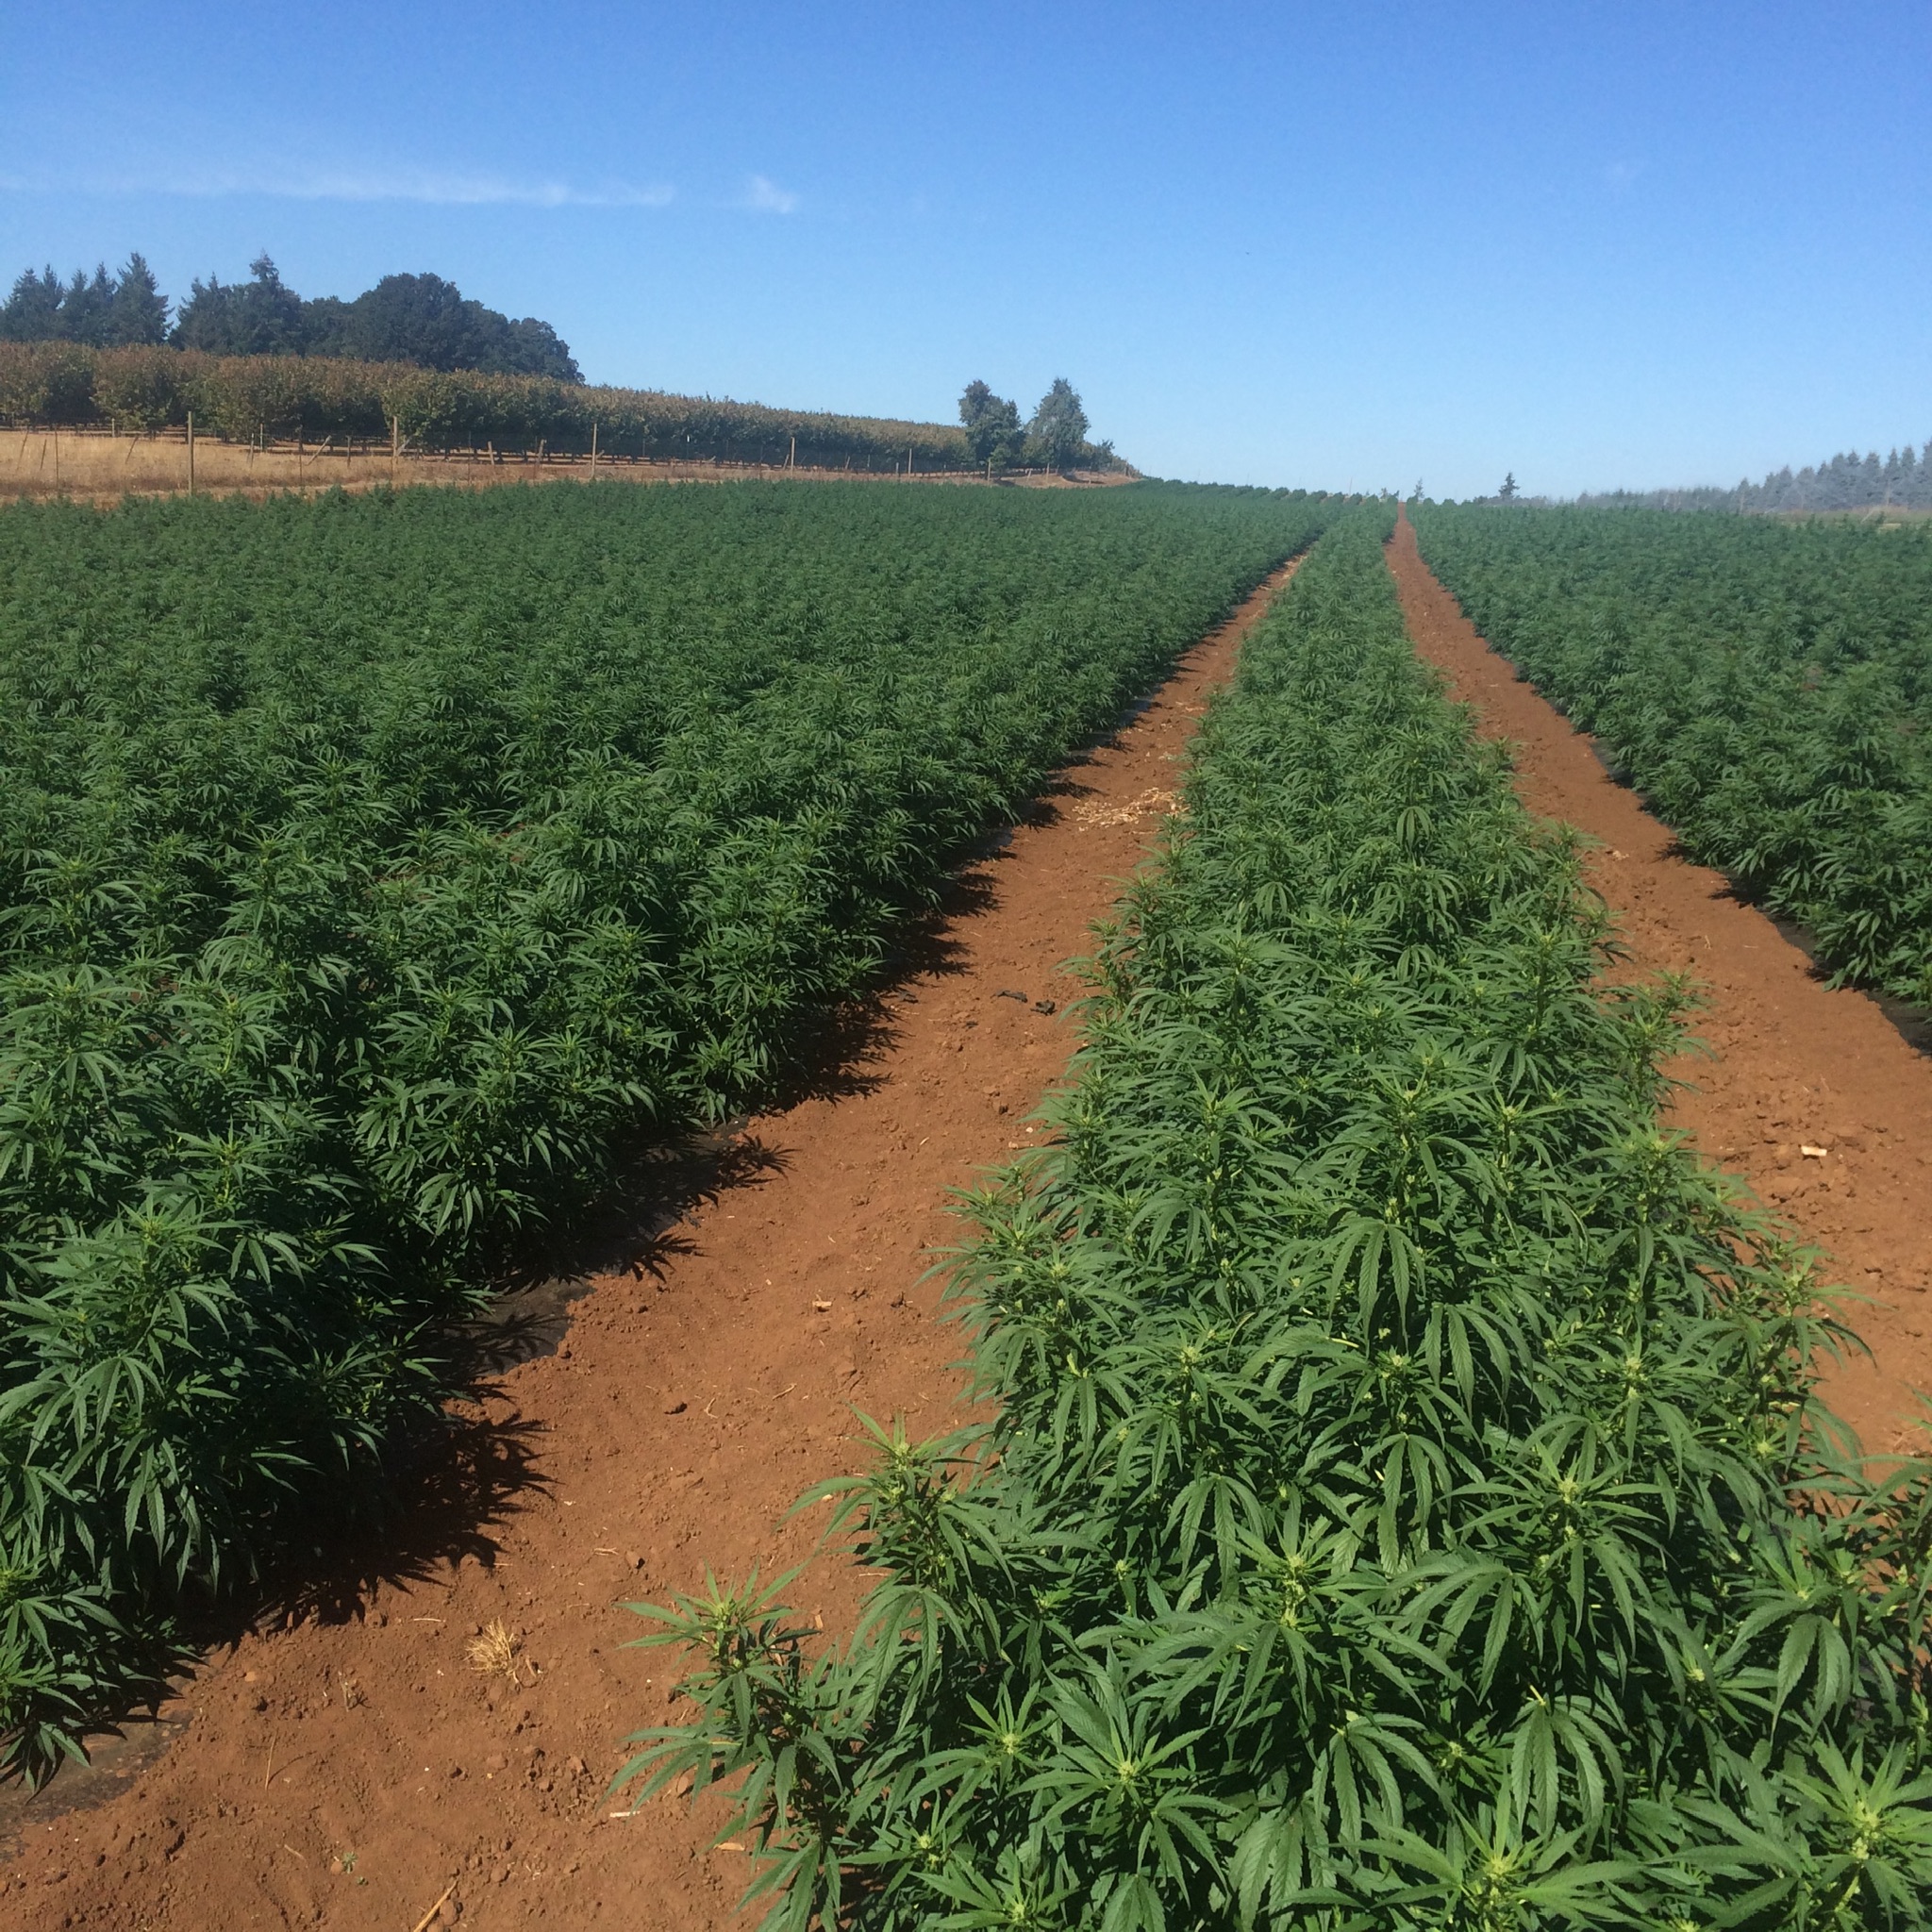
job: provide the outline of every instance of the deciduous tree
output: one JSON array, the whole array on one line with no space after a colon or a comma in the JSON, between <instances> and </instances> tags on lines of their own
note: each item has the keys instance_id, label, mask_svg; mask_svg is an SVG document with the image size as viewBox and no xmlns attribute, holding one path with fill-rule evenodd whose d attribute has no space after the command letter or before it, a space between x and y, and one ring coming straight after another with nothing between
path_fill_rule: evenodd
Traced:
<instances>
[{"instance_id":1,"label":"deciduous tree","mask_svg":"<svg viewBox=\"0 0 1932 1932\"><path fill-rule=\"evenodd\" d=\"M475 369L489 373L541 375L575 383L583 378L568 348L550 325L531 317L516 321L464 295L455 284L434 274L389 275L352 302L310 302L308 352L378 361L407 361L440 370Z\"/></svg>"},{"instance_id":2,"label":"deciduous tree","mask_svg":"<svg viewBox=\"0 0 1932 1932\"><path fill-rule=\"evenodd\" d=\"M977 379L968 385L959 402L959 414L970 450L977 463L1002 469L1018 460L1025 441L1015 402L995 395L986 382Z\"/></svg>"}]
</instances>

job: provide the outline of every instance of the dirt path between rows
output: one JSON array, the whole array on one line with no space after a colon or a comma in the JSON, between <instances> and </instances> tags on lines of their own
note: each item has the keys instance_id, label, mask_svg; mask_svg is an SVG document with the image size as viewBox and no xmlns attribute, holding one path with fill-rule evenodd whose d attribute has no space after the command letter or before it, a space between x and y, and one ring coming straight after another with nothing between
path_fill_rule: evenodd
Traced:
<instances>
[{"instance_id":1,"label":"dirt path between rows","mask_svg":"<svg viewBox=\"0 0 1932 1932\"><path fill-rule=\"evenodd\" d=\"M748 1865L669 1799L625 1817L605 1794L626 1732L665 1720L670 1658L622 1647L642 1628L620 1605L702 1587L707 1565L728 1576L800 1561L820 1520L780 1521L809 1483L860 1466L854 1407L932 1435L958 1424L957 1330L939 1325L930 1251L958 1239L947 1197L1029 1140L1028 1114L1061 1074L1075 1039L1065 1011L1080 988L1059 969L1088 943L1174 800L1178 756L1287 568L1200 646L1117 737L1069 770L1007 842L966 873L913 972L862 1019L841 1065L810 1098L752 1123L683 1220L621 1269L595 1275L556 1355L518 1365L454 1428L447 1454L425 1469L415 1515L315 1591L284 1628L252 1630L215 1655L164 1718L179 1735L142 1771L136 1752L12 1810L19 1852L0 1873L0 1927L188 1932L306 1925L409 1932L453 1883L435 1921L494 1932L529 1927L714 1928L731 1921ZM791 1600L839 1629L858 1598L854 1573L835 1558L803 1580ZM466 1648L497 1618L520 1640L518 1682L477 1675Z\"/></svg>"},{"instance_id":2,"label":"dirt path between rows","mask_svg":"<svg viewBox=\"0 0 1932 1932\"><path fill-rule=\"evenodd\" d=\"M1671 1071L1695 1086L1680 1095L1672 1114L1708 1158L1735 1173L1829 1255L1827 1276L1874 1299L1848 1311L1874 1356L1828 1375L1829 1398L1874 1453L1904 1447L1916 1432L1915 1390L1932 1390L1932 1061L1909 1046L1872 1000L1853 990L1830 990L1767 916L1735 899L1724 875L1679 857L1672 832L1606 773L1588 741L1487 644L1423 561L1405 514L1388 554L1417 651L1444 673L1454 694L1473 706L1481 732L1511 741L1522 797L1539 814L1570 822L1603 843L1588 862L1592 882L1610 906L1635 972L1686 972L1705 989L1707 1004L1694 1029L1714 1057L1688 1057Z\"/></svg>"}]
</instances>

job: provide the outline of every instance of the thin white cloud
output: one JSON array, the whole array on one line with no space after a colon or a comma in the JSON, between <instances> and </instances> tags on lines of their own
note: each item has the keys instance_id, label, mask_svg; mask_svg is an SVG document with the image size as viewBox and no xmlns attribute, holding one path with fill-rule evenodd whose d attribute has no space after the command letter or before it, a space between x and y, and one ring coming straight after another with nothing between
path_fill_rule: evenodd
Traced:
<instances>
[{"instance_id":1,"label":"thin white cloud","mask_svg":"<svg viewBox=\"0 0 1932 1932\"><path fill-rule=\"evenodd\" d=\"M745 193L740 205L750 210L785 215L792 212L799 207L800 199L797 193L782 189L766 175L755 174L749 177Z\"/></svg>"},{"instance_id":2,"label":"thin white cloud","mask_svg":"<svg viewBox=\"0 0 1932 1932\"><path fill-rule=\"evenodd\" d=\"M469 175L417 169L295 169L272 165L256 171L215 170L142 172L72 176L0 175L0 191L20 193L72 192L115 195L155 194L196 199L248 195L301 200L356 203L404 202L442 206L519 206L536 208L662 208L675 197L668 184L605 183L584 188L562 180L527 181L489 175Z\"/></svg>"},{"instance_id":3,"label":"thin white cloud","mask_svg":"<svg viewBox=\"0 0 1932 1932\"><path fill-rule=\"evenodd\" d=\"M675 193L669 185L611 183L587 188L558 180L525 182L496 177L402 172L327 174L296 179L268 191L296 198L348 201L400 201L456 206L512 205L543 208L656 208L669 205ZM239 185L225 192L247 192Z\"/></svg>"}]
</instances>

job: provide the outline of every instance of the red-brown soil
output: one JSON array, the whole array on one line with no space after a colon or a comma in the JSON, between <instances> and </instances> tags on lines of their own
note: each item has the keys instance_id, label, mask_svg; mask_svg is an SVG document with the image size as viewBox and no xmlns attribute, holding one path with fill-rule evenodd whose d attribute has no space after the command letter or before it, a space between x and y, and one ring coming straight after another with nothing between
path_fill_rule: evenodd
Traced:
<instances>
[{"instance_id":1,"label":"red-brown soil","mask_svg":"<svg viewBox=\"0 0 1932 1932\"><path fill-rule=\"evenodd\" d=\"M1827 1254L1824 1275L1874 1299L1846 1311L1874 1354L1827 1374L1828 1398L1874 1453L1901 1449L1916 1438L1917 1390L1932 1388L1932 1060L1909 1045L1873 1000L1857 991L1827 989L1804 954L1764 914L1736 899L1724 876L1680 856L1671 831L1607 774L1588 741L1491 650L1424 563L1405 516L1390 547L1390 560L1416 647L1473 708L1481 732L1511 742L1520 794L1535 813L1569 822L1602 842L1587 861L1591 880L1611 908L1633 972L1688 974L1707 1001L1693 1029L1711 1056L1687 1056L1670 1071L1693 1085L1678 1096L1672 1116L1708 1158L1734 1173Z\"/></svg>"},{"instance_id":2,"label":"red-brown soil","mask_svg":"<svg viewBox=\"0 0 1932 1932\"><path fill-rule=\"evenodd\" d=\"M417 1505L386 1537L297 1592L295 1610L216 1650L165 1715L165 1754L133 1744L7 1811L20 1849L0 1873L0 1926L191 1932L315 1924L410 1932L453 1884L436 1921L480 1928L719 1927L731 1919L749 1870L742 1853L708 1849L718 1815L662 1799L631 1817L606 1793L627 1731L664 1721L674 1658L623 1646L643 1627L621 1607L762 1567L767 1574L809 1554L823 1514L780 1521L810 1482L863 1465L854 1407L932 1435L958 1424L957 1331L938 1324L932 1253L959 1238L947 1197L1030 1140L1027 1115L1061 1074L1075 1039L1065 1010L1080 989L1062 965L1082 951L1174 800L1177 757L1283 572L1191 655L1139 717L1074 768L1001 847L966 872L915 969L855 1024L841 1066L794 1107L754 1120L715 1165L679 1224L634 1251L635 1265L595 1274L556 1354L509 1369L424 1464ZM835 1556L799 1582L791 1601L840 1629L858 1600L854 1571ZM495 1619L518 1640L518 1681L478 1675L466 1650Z\"/></svg>"}]
</instances>

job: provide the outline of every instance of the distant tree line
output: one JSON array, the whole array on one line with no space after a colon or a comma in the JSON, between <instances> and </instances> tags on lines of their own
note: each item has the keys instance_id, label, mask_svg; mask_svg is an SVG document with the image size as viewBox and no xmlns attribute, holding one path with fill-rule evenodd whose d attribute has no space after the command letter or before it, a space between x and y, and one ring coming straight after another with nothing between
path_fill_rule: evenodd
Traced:
<instances>
[{"instance_id":1,"label":"distant tree line","mask_svg":"<svg viewBox=\"0 0 1932 1932\"><path fill-rule=\"evenodd\" d=\"M1052 469L1121 467L1110 441L1094 444L1086 441L1090 425L1080 398L1066 377L1057 378L1024 426L1015 401L997 396L984 380L969 382L959 401L959 417L974 464L995 472L1024 464Z\"/></svg>"},{"instance_id":2,"label":"distant tree line","mask_svg":"<svg viewBox=\"0 0 1932 1932\"><path fill-rule=\"evenodd\" d=\"M170 327L170 306L142 258L134 254L118 276L102 267L63 283L52 269L21 275L0 311L0 420L151 432L194 420L198 430L232 440L376 441L400 432L421 450L464 446L581 453L593 441L608 455L861 468L868 470L1124 469L1109 442L1091 443L1080 397L1065 378L1057 379L1024 425L1016 405L974 381L960 401L960 427L809 411L587 383L549 324L508 320L434 275L387 276L356 300L305 299L285 285L271 258L258 257L245 284L197 281Z\"/></svg>"},{"instance_id":3,"label":"distant tree line","mask_svg":"<svg viewBox=\"0 0 1932 1932\"><path fill-rule=\"evenodd\" d=\"M1846 452L1795 472L1788 465L1756 484L1743 480L1731 489L1706 487L1641 492L1623 491L1587 493L1575 499L1581 505L1598 507L1634 506L1675 509L1731 510L1746 513L1811 512L1894 508L1932 510L1932 441L1916 451L1908 444L1885 456Z\"/></svg>"},{"instance_id":4,"label":"distant tree line","mask_svg":"<svg viewBox=\"0 0 1932 1932\"><path fill-rule=\"evenodd\" d=\"M18 341L68 341L97 348L159 344L167 339L170 304L160 292L151 269L140 253L134 253L118 277L109 274L103 262L91 276L78 269L70 282L64 284L50 265L41 274L29 269L17 277L8 300L0 308L0 340Z\"/></svg>"},{"instance_id":5,"label":"distant tree line","mask_svg":"<svg viewBox=\"0 0 1932 1932\"><path fill-rule=\"evenodd\" d=\"M375 362L405 362L434 370L534 376L572 383L583 381L579 367L551 325L535 318L513 319L463 295L456 285L433 274L388 275L352 301L334 297L304 298L286 285L266 253L251 263L249 281L195 280L170 326L171 304L138 252L116 276L101 263L91 276L81 270L64 283L52 267L21 274L0 311L0 341L22 342L63 341L98 349L167 345L219 357L312 357Z\"/></svg>"}]
</instances>

